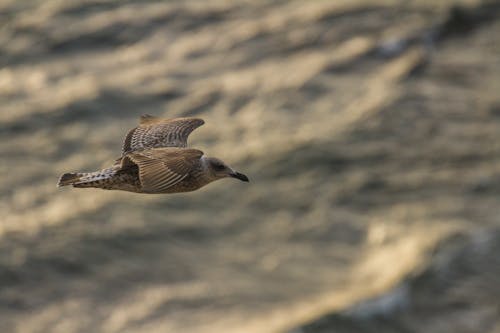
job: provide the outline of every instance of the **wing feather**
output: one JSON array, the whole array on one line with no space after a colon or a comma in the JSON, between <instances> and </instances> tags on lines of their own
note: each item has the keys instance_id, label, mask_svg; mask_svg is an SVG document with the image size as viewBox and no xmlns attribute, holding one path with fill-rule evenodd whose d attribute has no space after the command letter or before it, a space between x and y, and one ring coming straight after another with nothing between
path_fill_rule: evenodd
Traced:
<instances>
[{"instance_id":1,"label":"wing feather","mask_svg":"<svg viewBox=\"0 0 500 333\"><path fill-rule=\"evenodd\" d=\"M198 164L203 152L195 149L179 148L158 148L128 153L124 159L125 160L129 159L139 167L139 177L143 192L157 193L162 192L184 180L189 174Z\"/></svg>"},{"instance_id":2,"label":"wing feather","mask_svg":"<svg viewBox=\"0 0 500 333\"><path fill-rule=\"evenodd\" d=\"M190 118L192 117L169 119L163 119L147 115L141 116L139 126L129 131L125 138L123 146L123 154L131 152L154 148L171 147L186 147L188 137L192 131L204 124L203 120L199 118Z\"/></svg>"}]
</instances>

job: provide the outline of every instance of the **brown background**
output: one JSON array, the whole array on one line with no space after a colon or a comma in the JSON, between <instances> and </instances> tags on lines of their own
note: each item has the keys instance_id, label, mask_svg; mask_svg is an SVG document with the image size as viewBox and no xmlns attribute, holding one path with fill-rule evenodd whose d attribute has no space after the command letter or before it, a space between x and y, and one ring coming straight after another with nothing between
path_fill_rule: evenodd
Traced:
<instances>
[{"instance_id":1,"label":"brown background","mask_svg":"<svg viewBox=\"0 0 500 333\"><path fill-rule=\"evenodd\" d=\"M357 332L499 332L500 254L500 6L497 2L463 1L455 8L452 1L132 1L13 1L0 1L0 328L2 332ZM55 187L59 174L70 171L90 171L109 165L119 155L122 139L143 112L166 117L200 116L207 124L192 134L191 145L222 159L251 178L249 185L227 179L186 195L149 195Z\"/></svg>"}]
</instances>

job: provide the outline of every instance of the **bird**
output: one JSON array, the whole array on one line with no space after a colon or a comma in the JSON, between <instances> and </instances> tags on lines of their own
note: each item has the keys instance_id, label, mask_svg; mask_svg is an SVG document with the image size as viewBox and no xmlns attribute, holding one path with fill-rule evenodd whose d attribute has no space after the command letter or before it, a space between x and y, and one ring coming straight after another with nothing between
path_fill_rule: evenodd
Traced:
<instances>
[{"instance_id":1,"label":"bird","mask_svg":"<svg viewBox=\"0 0 500 333\"><path fill-rule=\"evenodd\" d=\"M214 181L229 177L245 182L249 182L248 176L236 171L218 158L207 156L200 150L187 147L187 138L192 131L204 124L203 119L191 117L165 119L145 114L140 117L139 125L128 132L123 143L122 154L112 166L95 172L85 172L65 173L59 178L58 187L71 185L76 188L97 188L109 190L117 190L149 194L176 193L194 191Z\"/></svg>"}]
</instances>

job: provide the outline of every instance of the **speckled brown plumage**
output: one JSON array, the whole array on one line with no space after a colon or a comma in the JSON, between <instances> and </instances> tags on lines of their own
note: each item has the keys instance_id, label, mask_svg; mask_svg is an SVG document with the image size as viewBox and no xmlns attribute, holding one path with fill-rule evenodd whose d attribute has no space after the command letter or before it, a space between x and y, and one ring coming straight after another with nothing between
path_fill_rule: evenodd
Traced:
<instances>
[{"instance_id":1,"label":"speckled brown plumage","mask_svg":"<svg viewBox=\"0 0 500 333\"><path fill-rule=\"evenodd\" d=\"M227 177L232 177L245 181L249 181L246 176L235 171L219 159L205 156L201 150L187 148L187 138L193 130L204 124L204 120L197 118L187 118L163 119L147 115L141 117L139 126L129 131L125 138L122 151L122 156L116 160L113 166L96 172L80 173L66 173L59 178L58 186L72 185L73 187L82 188L92 187L110 190L119 190L142 193L173 193L193 191L213 181Z\"/></svg>"}]
</instances>

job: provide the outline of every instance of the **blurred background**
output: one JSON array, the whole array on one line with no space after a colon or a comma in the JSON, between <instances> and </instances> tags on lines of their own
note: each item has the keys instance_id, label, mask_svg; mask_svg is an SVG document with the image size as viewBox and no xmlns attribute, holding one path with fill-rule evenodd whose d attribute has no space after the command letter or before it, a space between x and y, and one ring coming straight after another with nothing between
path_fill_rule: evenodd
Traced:
<instances>
[{"instance_id":1,"label":"blurred background","mask_svg":"<svg viewBox=\"0 0 500 333\"><path fill-rule=\"evenodd\" d=\"M496 1L371 1L367 0L267 1L126 1L1 0L0 5L0 319L0 332L315 332L500 332L500 3ZM189 144L225 161L250 177L250 184L221 180L193 193L173 195L146 195L94 189L55 188L60 173L74 171L91 171L110 165L120 154L122 139L144 113L165 117L201 116L207 123L191 135Z\"/></svg>"}]
</instances>

